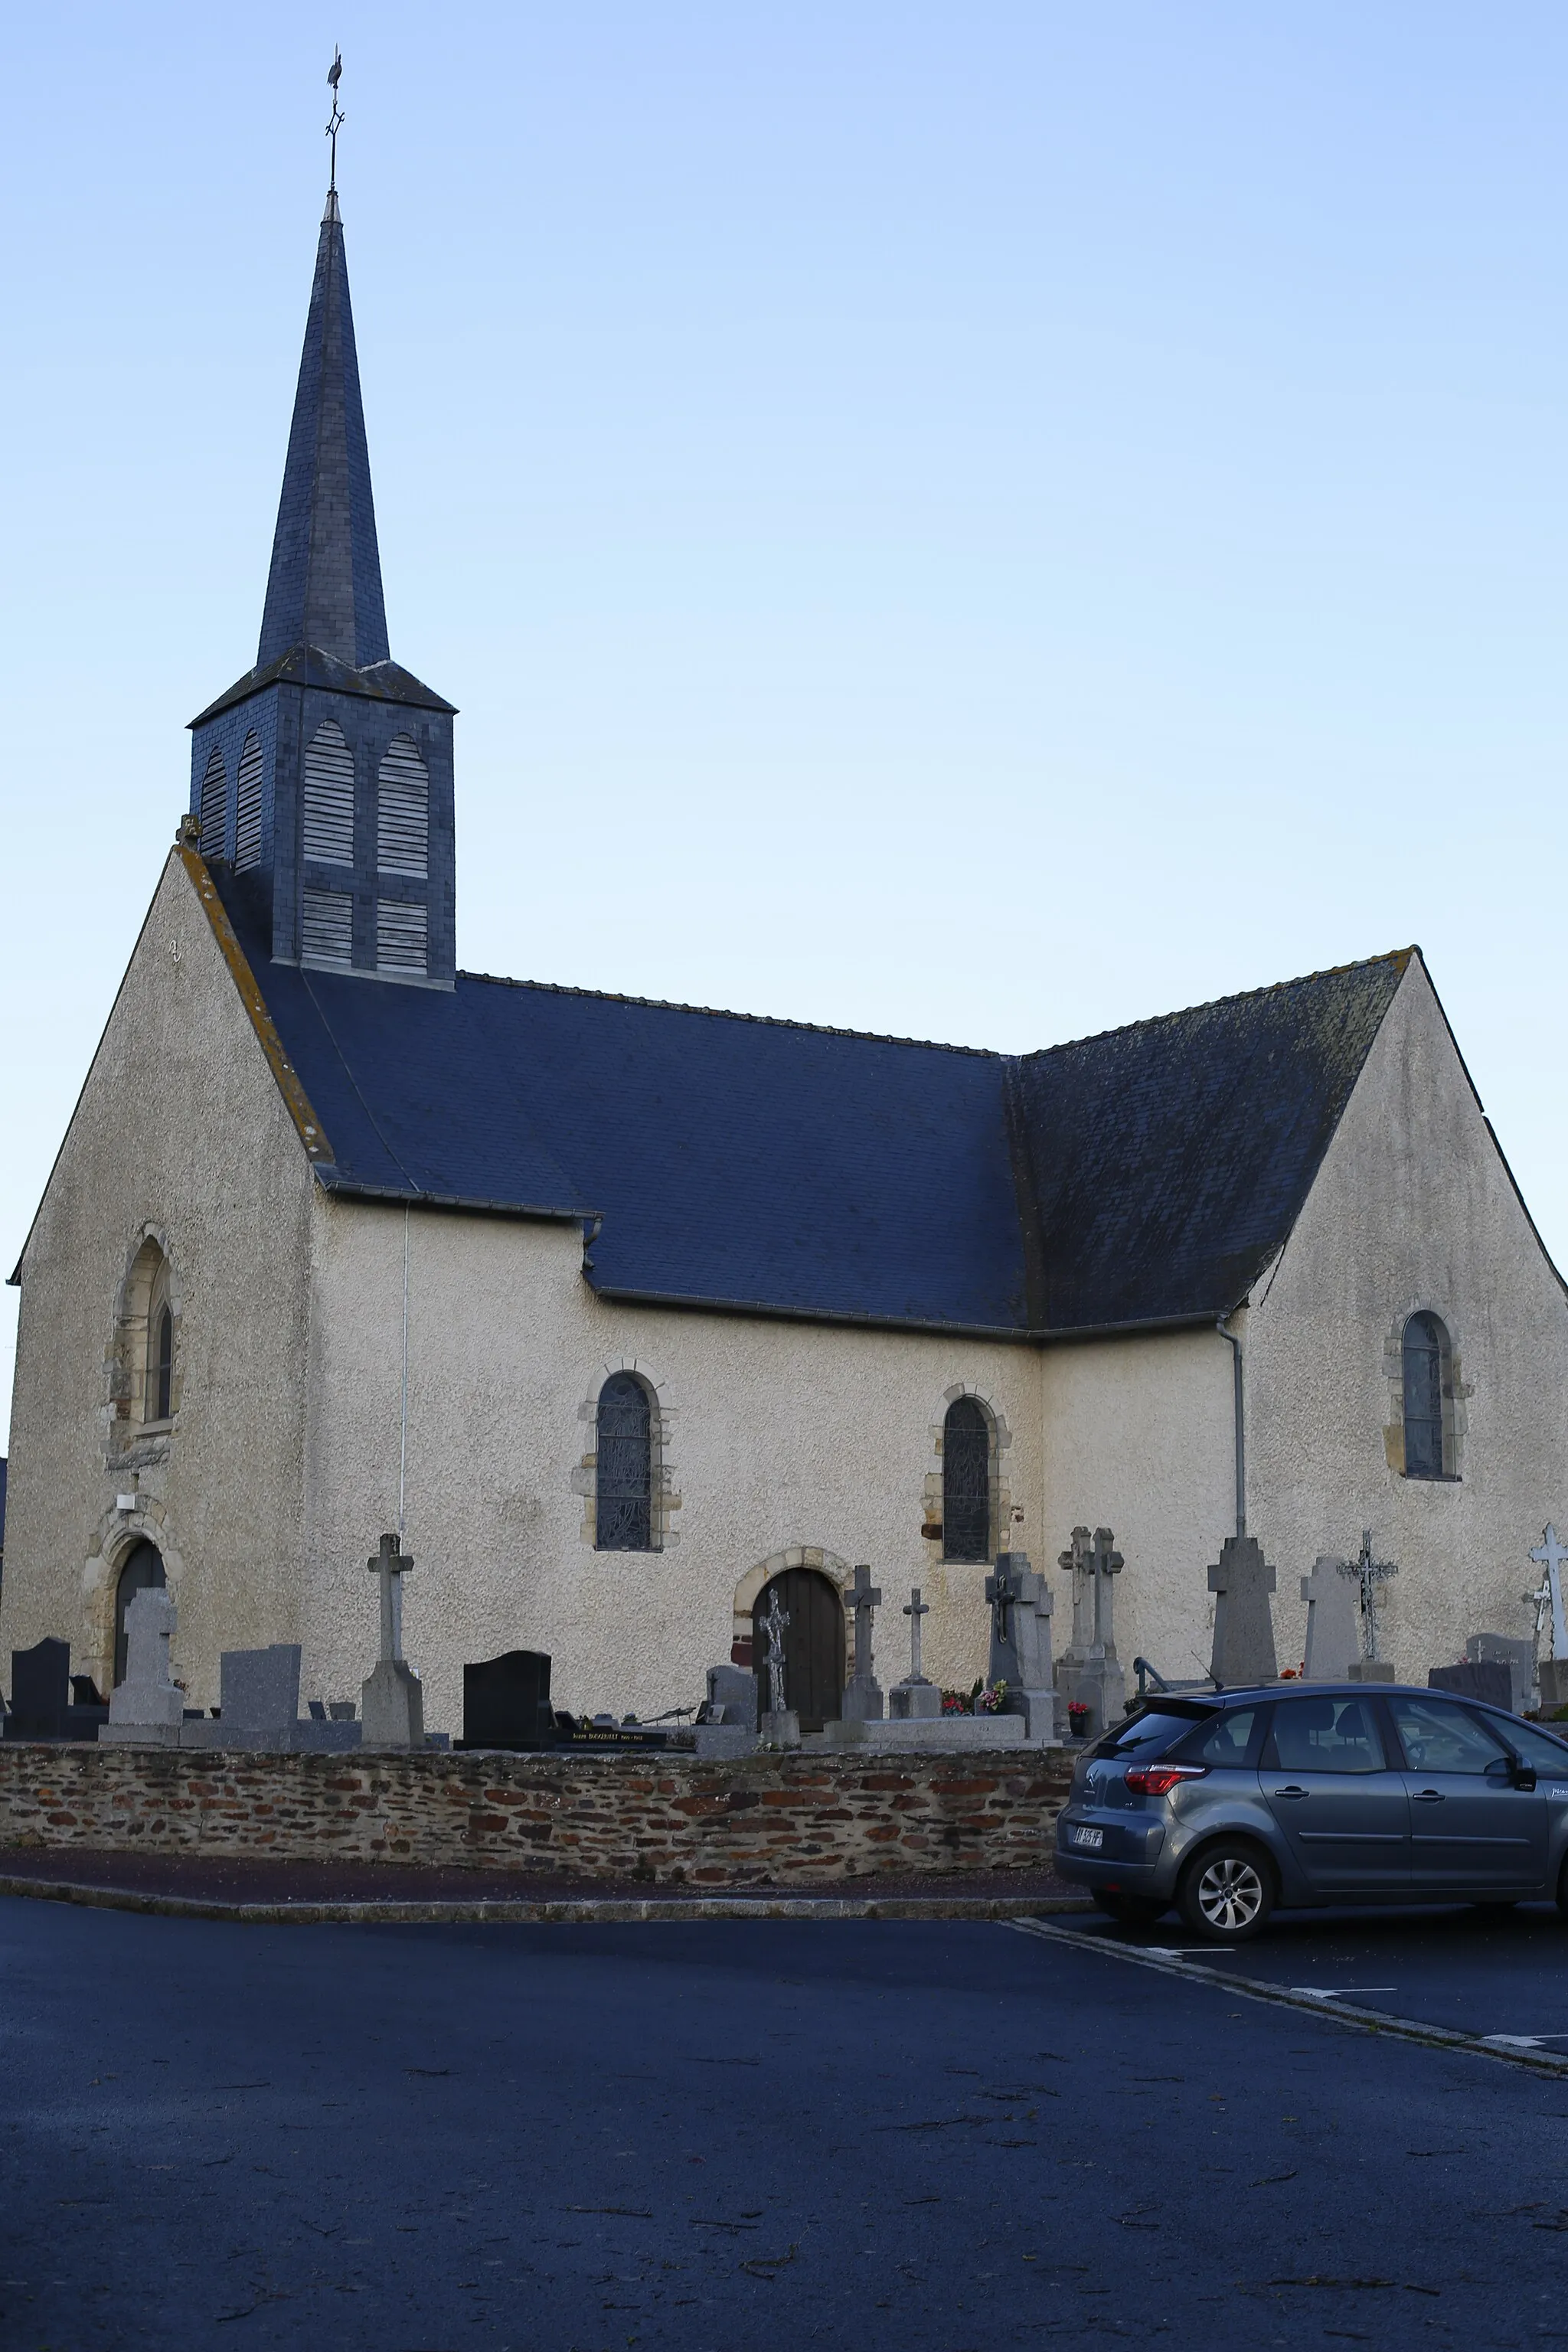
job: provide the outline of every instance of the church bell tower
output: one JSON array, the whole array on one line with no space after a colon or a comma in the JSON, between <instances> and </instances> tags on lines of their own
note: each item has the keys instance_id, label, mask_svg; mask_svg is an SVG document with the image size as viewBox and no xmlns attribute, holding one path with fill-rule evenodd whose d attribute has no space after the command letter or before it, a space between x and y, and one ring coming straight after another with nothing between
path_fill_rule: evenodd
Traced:
<instances>
[{"instance_id":1,"label":"church bell tower","mask_svg":"<svg viewBox=\"0 0 1568 2352\"><path fill-rule=\"evenodd\" d=\"M275 961L358 975L368 981L452 988L455 971L455 871L453 818L453 707L391 659L335 169L322 219L256 665L194 720L191 800L203 856L224 871L225 891L257 946Z\"/></svg>"}]
</instances>

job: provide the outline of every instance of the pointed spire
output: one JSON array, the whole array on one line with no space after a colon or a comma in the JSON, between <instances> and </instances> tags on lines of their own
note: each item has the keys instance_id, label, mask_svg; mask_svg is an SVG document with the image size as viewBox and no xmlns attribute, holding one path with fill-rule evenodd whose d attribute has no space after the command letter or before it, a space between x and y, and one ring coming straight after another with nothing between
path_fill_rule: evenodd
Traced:
<instances>
[{"instance_id":1,"label":"pointed spire","mask_svg":"<svg viewBox=\"0 0 1568 2352\"><path fill-rule=\"evenodd\" d=\"M257 661L263 667L299 645L310 646L357 669L386 660L389 653L373 496L340 211L335 188L330 189L323 215Z\"/></svg>"}]
</instances>

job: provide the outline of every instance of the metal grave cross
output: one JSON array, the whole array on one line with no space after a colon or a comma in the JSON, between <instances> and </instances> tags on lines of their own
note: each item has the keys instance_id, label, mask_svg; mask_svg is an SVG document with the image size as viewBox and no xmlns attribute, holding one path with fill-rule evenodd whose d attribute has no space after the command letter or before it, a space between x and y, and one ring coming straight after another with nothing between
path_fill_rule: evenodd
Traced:
<instances>
[{"instance_id":1,"label":"metal grave cross","mask_svg":"<svg viewBox=\"0 0 1568 2352\"><path fill-rule=\"evenodd\" d=\"M1379 1562L1373 1559L1371 1530L1363 1529L1361 1549L1354 1562L1337 1562L1339 1574L1359 1580L1363 1654L1368 1661L1377 1660L1376 1614L1381 1605L1377 1597L1377 1585L1398 1572L1397 1564Z\"/></svg>"},{"instance_id":2,"label":"metal grave cross","mask_svg":"<svg viewBox=\"0 0 1568 2352\"><path fill-rule=\"evenodd\" d=\"M846 1598L855 1615L855 1678L868 1680L873 1676L871 1626L872 1611L881 1603L882 1596L879 1589L870 1583L871 1570L868 1564L857 1564L853 1580L846 1593Z\"/></svg>"},{"instance_id":3,"label":"metal grave cross","mask_svg":"<svg viewBox=\"0 0 1568 2352\"><path fill-rule=\"evenodd\" d=\"M1553 1656L1557 1659L1568 1658L1568 1626L1565 1622L1562 1583L1560 1572L1562 1565L1568 1558L1568 1548L1560 1545L1553 1524L1549 1523L1544 1530L1542 1545L1531 1550L1531 1559L1544 1569L1543 1583L1552 1611ZM1542 1595L1531 1596L1539 1601Z\"/></svg>"},{"instance_id":4,"label":"metal grave cross","mask_svg":"<svg viewBox=\"0 0 1568 2352\"><path fill-rule=\"evenodd\" d=\"M984 1596L993 1610L996 1642L1005 1646L1009 1641L1008 1612L1020 1598L1018 1585L1011 1574L1007 1556L1002 1556L997 1560L994 1573L984 1580Z\"/></svg>"},{"instance_id":5,"label":"metal grave cross","mask_svg":"<svg viewBox=\"0 0 1568 2352\"><path fill-rule=\"evenodd\" d=\"M414 1569L414 1558L402 1552L398 1537L384 1533L380 1539L377 1554L368 1560L367 1569L381 1579L381 1655L384 1660L402 1661L402 1579Z\"/></svg>"},{"instance_id":6,"label":"metal grave cross","mask_svg":"<svg viewBox=\"0 0 1568 2352\"><path fill-rule=\"evenodd\" d=\"M910 1678L911 1682L923 1682L922 1661L922 1619L931 1610L922 1601L920 1587L911 1588L911 1602L904 1608L902 1613L910 1620L911 1663Z\"/></svg>"},{"instance_id":7,"label":"metal grave cross","mask_svg":"<svg viewBox=\"0 0 1568 2352\"><path fill-rule=\"evenodd\" d=\"M771 1710L776 1715L784 1712L784 1634L791 1622L791 1614L781 1608L779 1592L776 1584L771 1593L769 1609L762 1622L769 1642L767 1664L770 1682Z\"/></svg>"}]
</instances>

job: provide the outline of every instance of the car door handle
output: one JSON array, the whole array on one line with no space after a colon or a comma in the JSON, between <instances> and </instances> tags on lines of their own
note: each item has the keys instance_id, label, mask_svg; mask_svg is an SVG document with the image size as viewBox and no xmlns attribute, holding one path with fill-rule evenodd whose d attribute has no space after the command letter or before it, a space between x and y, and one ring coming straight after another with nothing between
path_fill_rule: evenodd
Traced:
<instances>
[{"instance_id":1,"label":"car door handle","mask_svg":"<svg viewBox=\"0 0 1568 2352\"><path fill-rule=\"evenodd\" d=\"M1413 1801L1423 1802L1441 1802L1446 1801L1444 1792L1429 1789L1414 1793Z\"/></svg>"},{"instance_id":2,"label":"car door handle","mask_svg":"<svg viewBox=\"0 0 1568 2352\"><path fill-rule=\"evenodd\" d=\"M1294 1799L1304 1799L1310 1793L1306 1789L1298 1785L1292 1784L1288 1786L1275 1790L1273 1793L1278 1797Z\"/></svg>"}]
</instances>

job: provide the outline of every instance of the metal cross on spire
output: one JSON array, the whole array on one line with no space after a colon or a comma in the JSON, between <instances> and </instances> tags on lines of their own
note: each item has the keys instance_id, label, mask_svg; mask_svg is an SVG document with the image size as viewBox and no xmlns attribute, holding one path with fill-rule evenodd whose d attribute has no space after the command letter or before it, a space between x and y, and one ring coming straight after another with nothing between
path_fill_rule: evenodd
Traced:
<instances>
[{"instance_id":1,"label":"metal cross on spire","mask_svg":"<svg viewBox=\"0 0 1568 2352\"><path fill-rule=\"evenodd\" d=\"M1371 1531L1364 1528L1360 1552L1353 1563L1338 1562L1339 1573L1359 1581L1363 1654L1368 1662L1377 1660L1376 1614L1381 1605L1377 1598L1377 1585L1398 1572L1397 1564L1379 1562L1373 1559Z\"/></svg>"},{"instance_id":2,"label":"metal cross on spire","mask_svg":"<svg viewBox=\"0 0 1568 2352\"><path fill-rule=\"evenodd\" d=\"M1568 1549L1560 1544L1554 1526L1549 1523L1545 1528L1542 1544L1531 1551L1530 1558L1544 1570L1542 1591L1527 1598L1540 1603L1549 1603L1552 1616L1554 1658L1568 1658L1568 1626L1565 1622L1561 1570L1563 1563L1568 1560ZM1537 1635L1541 1632L1542 1613L1538 1607Z\"/></svg>"},{"instance_id":3,"label":"metal cross on spire","mask_svg":"<svg viewBox=\"0 0 1568 2352\"><path fill-rule=\"evenodd\" d=\"M335 193L336 142L338 132L346 118L338 104L338 91L342 68L341 50L334 46L334 61L328 72L327 79L331 92L331 111L326 130L331 147L330 193Z\"/></svg>"}]
</instances>

